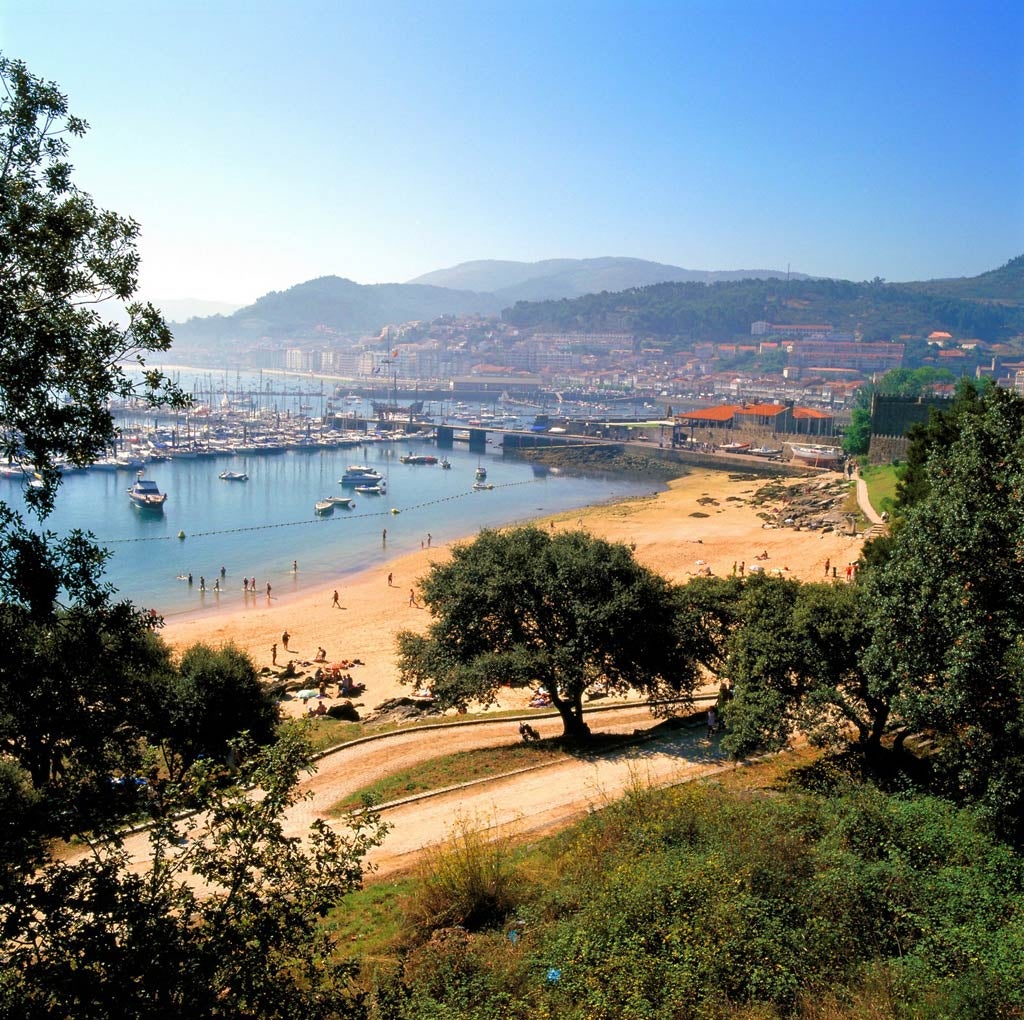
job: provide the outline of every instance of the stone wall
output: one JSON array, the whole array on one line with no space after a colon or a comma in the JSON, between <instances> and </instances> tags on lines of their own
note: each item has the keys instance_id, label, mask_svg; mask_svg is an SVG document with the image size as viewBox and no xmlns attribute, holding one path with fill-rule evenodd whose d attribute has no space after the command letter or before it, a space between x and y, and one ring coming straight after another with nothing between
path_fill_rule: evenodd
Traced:
<instances>
[{"instance_id":1,"label":"stone wall","mask_svg":"<svg viewBox=\"0 0 1024 1020\"><path fill-rule=\"evenodd\" d=\"M871 435L867 460L872 464L887 464L897 461L904 461L909 441L906 436L886 435Z\"/></svg>"}]
</instances>

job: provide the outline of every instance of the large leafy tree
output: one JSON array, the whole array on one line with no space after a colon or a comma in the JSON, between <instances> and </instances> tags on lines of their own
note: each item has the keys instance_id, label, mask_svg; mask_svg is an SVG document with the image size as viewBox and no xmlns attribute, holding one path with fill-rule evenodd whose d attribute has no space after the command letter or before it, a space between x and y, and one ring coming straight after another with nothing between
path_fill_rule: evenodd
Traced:
<instances>
[{"instance_id":1,"label":"large leafy tree","mask_svg":"<svg viewBox=\"0 0 1024 1020\"><path fill-rule=\"evenodd\" d=\"M938 771L950 795L982 803L1020 837L1024 812L1024 546L1024 402L1008 391L992 390L958 418L958 433L949 443L932 445L926 468L924 495L913 505L894 540L891 557L866 579L873 615L874 635L864 663L877 682L895 686L894 710L912 727L932 732L936 738Z\"/></svg>"},{"instance_id":2,"label":"large leafy tree","mask_svg":"<svg viewBox=\"0 0 1024 1020\"><path fill-rule=\"evenodd\" d=\"M95 842L82 860L56 861L25 875L19 897L0 906L0 1015L45 1020L74 1016L113 1018L330 1018L366 1016L352 979L357 964L338 956L320 920L343 895L360 885L365 854L381 840L386 828L372 812L350 820L347 830L338 833L317 820L303 839L286 835L283 815L297 802L297 779L310 767L308 743L294 730L275 745L256 751L251 745L235 745L240 767L227 784L213 762L196 763L169 797L192 800L200 810L188 815L161 813L148 833L147 865L140 870L120 837Z\"/></svg>"},{"instance_id":3,"label":"large leafy tree","mask_svg":"<svg viewBox=\"0 0 1024 1020\"><path fill-rule=\"evenodd\" d=\"M726 747L735 754L744 754L758 748L784 747L796 731L805 733L815 742L832 747L853 741L869 753L877 750L890 715L892 691L879 682L873 683L860 669L860 659L870 640L867 605L859 585L807 584L777 577L755 576L748 579L737 608L737 621L730 638L725 671L733 682L733 697L726 706Z\"/></svg>"},{"instance_id":4,"label":"large leafy tree","mask_svg":"<svg viewBox=\"0 0 1024 1020\"><path fill-rule=\"evenodd\" d=\"M80 465L92 461L116 434L108 402L110 395L137 395L180 403L185 399L156 371L145 371L140 386L129 377L123 365L133 361L142 368L145 353L169 350L173 338L158 311L151 305L132 301L137 287L139 224L100 207L73 182L69 139L85 134L87 123L69 113L66 99L57 86L32 75L21 61L0 57L0 453L5 459L22 458L39 472L45 485L26 494L30 503L44 510L50 508L60 479L55 462L62 457ZM100 307L105 300L125 310L127 326L101 316Z\"/></svg>"},{"instance_id":5,"label":"large leafy tree","mask_svg":"<svg viewBox=\"0 0 1024 1020\"><path fill-rule=\"evenodd\" d=\"M216 649L201 643L186 648L175 668L150 672L152 690L147 697L149 713L147 733L151 741L161 747L163 759L170 776L176 779L202 756L224 761L230 742L243 731L257 744L268 744L274 739L278 715L277 704L261 683L251 658L231 643Z\"/></svg>"},{"instance_id":6,"label":"large leafy tree","mask_svg":"<svg viewBox=\"0 0 1024 1020\"><path fill-rule=\"evenodd\" d=\"M679 592L664 579L638 564L626 546L596 539L582 531L551 533L532 526L503 531L483 530L474 541L455 547L450 563L435 564L421 584L423 597L434 618L425 636L407 632L399 635L400 667L404 681L430 684L441 704L461 706L472 700L489 701L501 686L544 685L561 716L566 737L579 740L589 733L583 718L583 696L590 684L601 683L614 692L636 687L653 698L689 696L696 680L698 636L684 626Z\"/></svg>"}]
</instances>

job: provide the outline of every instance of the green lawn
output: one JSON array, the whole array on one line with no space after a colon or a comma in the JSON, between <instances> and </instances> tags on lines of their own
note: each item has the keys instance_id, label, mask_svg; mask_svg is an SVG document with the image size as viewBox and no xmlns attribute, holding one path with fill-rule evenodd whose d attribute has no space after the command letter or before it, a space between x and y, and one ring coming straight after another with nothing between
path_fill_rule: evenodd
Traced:
<instances>
[{"instance_id":1,"label":"green lawn","mask_svg":"<svg viewBox=\"0 0 1024 1020\"><path fill-rule=\"evenodd\" d=\"M892 513L895 509L896 487L899 480L900 467L893 464L867 466L861 469L861 475L867 485L870 502L876 511Z\"/></svg>"}]
</instances>

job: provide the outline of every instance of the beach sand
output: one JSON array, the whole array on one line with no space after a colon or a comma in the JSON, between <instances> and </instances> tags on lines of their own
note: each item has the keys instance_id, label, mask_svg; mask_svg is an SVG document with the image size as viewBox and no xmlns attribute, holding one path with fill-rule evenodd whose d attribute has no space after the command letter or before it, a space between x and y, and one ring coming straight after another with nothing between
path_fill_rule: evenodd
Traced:
<instances>
[{"instance_id":1,"label":"beach sand","mask_svg":"<svg viewBox=\"0 0 1024 1020\"><path fill-rule=\"evenodd\" d=\"M409 688L399 684L395 658L395 634L402 629L421 630L431 621L426 609L410 605L410 592L432 564L448 559L449 546L437 545L403 556L316 593L280 594L269 600L261 594L237 611L181 618L167 623L161 634L176 651L200 641L216 647L230 641L248 652L258 667L271 666L271 645L278 643L278 667L293 659L298 663L313 660L319 645L326 649L328 662L359 659L364 664L350 670L354 680L365 684L365 693L356 699L362 713L388 699L410 694ZM637 560L669 579L680 583L708 568L717 576L728 576L739 561L806 581L823 580L825 559L843 568L859 556L863 538L835 532L797 531L790 528L766 528L750 498L765 481L736 478L720 471L696 471L671 482L666 491L622 503L590 507L545 518L535 524L560 530L582 529L605 539L634 545ZM501 707L525 707L530 693L523 690L503 694ZM805 489L816 485L818 480L786 480L786 484ZM302 702L284 702L286 713L299 714ZM339 590L341 609L331 606L334 587ZM283 651L282 632L290 633L289 651ZM767 560L756 560L766 550Z\"/></svg>"}]
</instances>

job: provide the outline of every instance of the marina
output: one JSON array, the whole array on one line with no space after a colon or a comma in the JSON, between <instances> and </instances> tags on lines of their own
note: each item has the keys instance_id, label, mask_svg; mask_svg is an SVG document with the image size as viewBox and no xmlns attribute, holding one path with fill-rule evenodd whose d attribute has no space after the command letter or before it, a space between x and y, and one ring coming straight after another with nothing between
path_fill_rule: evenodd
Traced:
<instances>
[{"instance_id":1,"label":"marina","mask_svg":"<svg viewBox=\"0 0 1024 1020\"><path fill-rule=\"evenodd\" d=\"M139 510L125 494L136 478L125 463L110 469L67 472L54 511L43 526L62 534L77 528L94 533L98 543L110 551L105 577L123 597L169 618L250 606L270 582L274 599L337 583L343 578L418 548L429 532L436 544L473 534L482 527L494 527L651 492L649 481L598 473L577 475L553 472L503 455L500 447L489 446L483 455L458 446L445 453L446 471L399 460L408 448L398 442L369 441L358 447L282 450L277 454L239 452L167 458L145 463L145 477L164 499L159 510ZM0 480L0 499L21 509L21 487L30 476L16 470ZM481 470L496 498L481 498L474 485ZM199 577L222 578L219 591L199 591ZM330 500L332 512L315 513L315 504ZM243 590L243 577L257 579L253 590ZM245 482L221 477L227 474L247 477Z\"/></svg>"}]
</instances>

